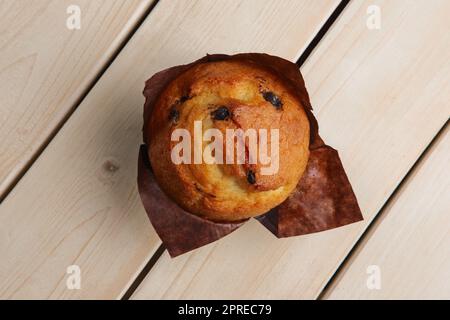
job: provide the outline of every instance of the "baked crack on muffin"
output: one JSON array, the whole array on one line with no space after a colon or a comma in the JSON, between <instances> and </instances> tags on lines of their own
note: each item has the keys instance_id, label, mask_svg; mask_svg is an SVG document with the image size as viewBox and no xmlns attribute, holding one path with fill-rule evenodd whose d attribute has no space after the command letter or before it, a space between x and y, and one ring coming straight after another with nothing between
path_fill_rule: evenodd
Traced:
<instances>
[{"instance_id":1,"label":"baked crack on muffin","mask_svg":"<svg viewBox=\"0 0 450 320\"><path fill-rule=\"evenodd\" d=\"M268 67L243 59L238 60L215 61L198 63L187 69L170 82L160 94L152 109L148 125L143 129L148 142L148 154L155 178L164 192L181 207L190 213L218 222L238 221L263 214L280 204L292 193L305 170L309 155L310 128L309 121L299 98L285 81ZM252 163L248 158L249 141L244 142L246 155L244 163L217 163L209 164L204 161L175 164L171 156L179 141L173 141L172 133L177 129L185 129L193 137L199 133L201 137L209 129L218 129L225 138L230 130L242 130L255 129L258 133L261 128L269 131L278 130L278 153L270 154L272 141L269 136L267 149L272 161L278 160L278 170L272 174L262 174L268 163ZM205 152L209 142L204 141L200 147L193 139L191 152L186 158L195 159L195 146ZM222 151L224 155L231 151L224 142ZM234 154L237 155L236 145L232 145ZM200 133L195 123L202 125Z\"/></svg>"}]
</instances>

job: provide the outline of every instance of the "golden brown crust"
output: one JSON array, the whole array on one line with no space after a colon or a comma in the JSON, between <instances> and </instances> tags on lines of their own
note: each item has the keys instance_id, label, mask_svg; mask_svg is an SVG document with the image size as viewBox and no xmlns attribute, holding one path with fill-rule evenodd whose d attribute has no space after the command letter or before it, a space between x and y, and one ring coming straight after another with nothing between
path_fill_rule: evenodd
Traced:
<instances>
[{"instance_id":1,"label":"golden brown crust","mask_svg":"<svg viewBox=\"0 0 450 320\"><path fill-rule=\"evenodd\" d=\"M285 200L296 186L305 169L309 154L309 121L300 100L284 82L267 68L243 59L213 62L203 62L192 66L173 80L162 92L154 105L145 134L149 147L149 157L156 179L163 190L184 209L194 214L216 221L235 221L265 213ZM171 159L171 150L178 142L171 141L171 133L177 128L185 128L194 136L194 120L202 120L203 131L209 128L217 128L225 135L227 129L279 129L279 171L273 175L261 175L261 164L174 164ZM218 120L213 112L224 106L230 114L225 120Z\"/></svg>"}]
</instances>

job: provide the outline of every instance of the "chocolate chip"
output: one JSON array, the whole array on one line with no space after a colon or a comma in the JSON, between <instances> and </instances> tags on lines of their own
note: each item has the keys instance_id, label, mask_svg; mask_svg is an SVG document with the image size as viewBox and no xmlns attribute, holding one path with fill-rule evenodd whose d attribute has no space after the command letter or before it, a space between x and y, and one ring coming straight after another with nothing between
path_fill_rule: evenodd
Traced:
<instances>
[{"instance_id":1,"label":"chocolate chip","mask_svg":"<svg viewBox=\"0 0 450 320\"><path fill-rule=\"evenodd\" d=\"M179 100L178 99L179 103L183 103L191 98L191 97L188 96L190 95L185 95L181 96Z\"/></svg>"},{"instance_id":2,"label":"chocolate chip","mask_svg":"<svg viewBox=\"0 0 450 320\"><path fill-rule=\"evenodd\" d=\"M262 93L265 100L271 103L275 108L280 109L283 105L283 104L280 98L272 92L268 91Z\"/></svg>"},{"instance_id":3,"label":"chocolate chip","mask_svg":"<svg viewBox=\"0 0 450 320\"><path fill-rule=\"evenodd\" d=\"M230 113L227 107L223 106L222 106L215 110L216 111L211 112L211 114L214 120L226 120L230 117Z\"/></svg>"},{"instance_id":4,"label":"chocolate chip","mask_svg":"<svg viewBox=\"0 0 450 320\"><path fill-rule=\"evenodd\" d=\"M247 180L250 184L254 184L256 183L256 179L255 174L252 170L249 170L247 173Z\"/></svg>"},{"instance_id":5,"label":"chocolate chip","mask_svg":"<svg viewBox=\"0 0 450 320\"><path fill-rule=\"evenodd\" d=\"M172 107L169 113L169 120L173 121L175 124L179 119L179 111L174 107Z\"/></svg>"}]
</instances>

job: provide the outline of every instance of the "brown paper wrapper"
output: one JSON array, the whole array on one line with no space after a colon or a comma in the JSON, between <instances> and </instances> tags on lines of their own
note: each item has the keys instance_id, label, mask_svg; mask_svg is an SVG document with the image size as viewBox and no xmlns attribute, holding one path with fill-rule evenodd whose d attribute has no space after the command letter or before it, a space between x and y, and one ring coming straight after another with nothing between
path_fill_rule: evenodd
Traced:
<instances>
[{"instance_id":1,"label":"brown paper wrapper","mask_svg":"<svg viewBox=\"0 0 450 320\"><path fill-rule=\"evenodd\" d=\"M146 82L144 93L146 100L144 107L144 133L147 128L153 106L163 89L180 74L196 64L206 62L228 60L244 60L266 67L279 76L292 93L300 99L310 122L310 154L306 170L293 193L283 203L257 219L277 237L287 237L312 233L331 229L362 220L362 215L353 191L336 150L326 145L319 135L317 122L312 112L312 108L302 76L297 65L278 57L256 53L248 53L230 56L226 55L209 55L188 65L176 66L157 73ZM147 153L148 137L144 136L144 145L141 146L139 154L138 184L141 199L153 226L172 257L182 254L217 240L240 227L245 221L225 223L214 222L197 216L182 209L162 192L154 179Z\"/></svg>"}]
</instances>

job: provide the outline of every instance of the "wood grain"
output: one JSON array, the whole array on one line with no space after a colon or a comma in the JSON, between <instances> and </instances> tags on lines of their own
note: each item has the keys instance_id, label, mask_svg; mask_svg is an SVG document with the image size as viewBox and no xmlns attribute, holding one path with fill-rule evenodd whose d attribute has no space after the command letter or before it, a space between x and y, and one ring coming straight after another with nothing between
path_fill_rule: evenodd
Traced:
<instances>
[{"instance_id":1,"label":"wood grain","mask_svg":"<svg viewBox=\"0 0 450 320\"><path fill-rule=\"evenodd\" d=\"M277 239L254 220L221 241L171 260L166 253L160 258L136 292L133 298L316 298L356 241L425 148L448 118L450 111L450 35L449 30L450 4L447 0L419 1L352 1L321 42L302 68L324 139L338 150L358 198L365 218L364 222L313 235L286 239ZM366 25L368 5L378 5L382 11L381 30L370 30Z\"/></svg>"},{"instance_id":2,"label":"wood grain","mask_svg":"<svg viewBox=\"0 0 450 320\"><path fill-rule=\"evenodd\" d=\"M117 1L103 0L82 0L78 1L64 0L41 0L37 1L17 0L2 0L0 4L0 173L0 201L5 193L27 167L65 117L74 107L125 38L154 0L121 0ZM69 6L77 4L80 9L81 29L70 30L66 26L66 20L71 16L66 11Z\"/></svg>"},{"instance_id":3,"label":"wood grain","mask_svg":"<svg viewBox=\"0 0 450 320\"><path fill-rule=\"evenodd\" d=\"M450 293L450 216L450 177L449 173L450 155L450 127L448 126L422 161L384 212L381 219L377 219L376 223L336 280L329 289L324 297L330 299L450 299ZM367 269L373 277L373 273L369 267L375 265L380 269L380 286L379 290L366 286L369 276Z\"/></svg>"},{"instance_id":4,"label":"wood grain","mask_svg":"<svg viewBox=\"0 0 450 320\"><path fill-rule=\"evenodd\" d=\"M141 205L136 184L138 150L141 140L142 113L144 80L158 70L191 61L209 53L235 53L241 51L257 51L271 53L295 60L338 4L337 0L245 1L181 1L163 1L159 3L110 67L35 163L3 202L0 208L0 250L2 258L0 262L0 297L5 298L117 298L121 296L160 244ZM66 290L66 267L73 264L79 265L82 273L81 290Z\"/></svg>"}]
</instances>

